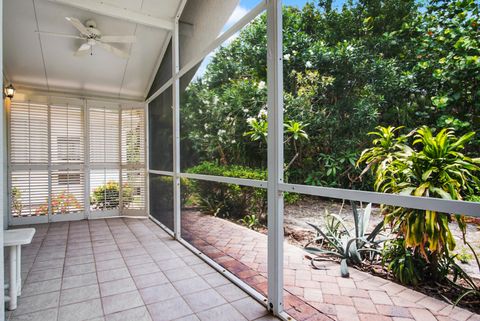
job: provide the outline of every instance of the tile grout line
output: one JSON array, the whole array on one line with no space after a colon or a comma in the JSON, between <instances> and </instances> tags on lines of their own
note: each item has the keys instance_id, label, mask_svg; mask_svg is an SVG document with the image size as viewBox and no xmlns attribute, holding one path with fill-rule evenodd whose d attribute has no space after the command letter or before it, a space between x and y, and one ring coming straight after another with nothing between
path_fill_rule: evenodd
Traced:
<instances>
[{"instance_id":1,"label":"tile grout line","mask_svg":"<svg viewBox=\"0 0 480 321\"><path fill-rule=\"evenodd\" d=\"M57 310L57 315L56 320L58 321L60 316L60 304L63 288L63 282L65 269L65 265L67 254L68 245L69 241L70 226L70 222L68 222L67 233L67 238L65 244L65 255L63 260L62 273L60 287L59 295L58 299Z\"/></svg>"},{"instance_id":2,"label":"tile grout line","mask_svg":"<svg viewBox=\"0 0 480 321\"><path fill-rule=\"evenodd\" d=\"M185 300L183 295L178 292L178 291L173 284L173 281L166 275L165 275L169 283L175 290L179 295L179 296L183 302L185 302L192 312L193 313L188 315L194 315L198 317L197 314L192 308L189 303ZM172 297L171 299L167 299L156 302L151 303L151 305L167 301L173 299ZM165 272L159 267L157 261L153 260L155 264L159 269L163 274ZM166 243L161 240L161 238L160 240L156 234L154 234L157 239L164 244L171 250ZM135 236L138 239L136 235L128 225L129 224L126 224L129 229ZM148 305L145 304L147 311L152 318L153 319L148 308ZM141 222L144 227L151 231L143 222ZM142 241L138 242L141 244L144 249L144 247ZM179 258L183 261L180 256L176 256ZM194 271L197 276L199 276L195 271ZM147 253L150 255L148 252ZM183 317L178 317L181 318Z\"/></svg>"},{"instance_id":3,"label":"tile grout line","mask_svg":"<svg viewBox=\"0 0 480 321\"><path fill-rule=\"evenodd\" d=\"M103 304L102 296L100 288L100 284L98 276L97 263L94 249L93 244L92 234L91 231L90 224L94 222L98 222L98 220L94 220L94 221L87 220L88 224L88 231L91 243L93 261L95 269L96 283L98 287L99 295L99 299L102 310L102 317L106 316ZM108 225L103 218L101 221L105 222L106 226L107 225L108 228Z\"/></svg>"},{"instance_id":4,"label":"tile grout line","mask_svg":"<svg viewBox=\"0 0 480 321\"><path fill-rule=\"evenodd\" d=\"M108 220L104 220L107 227L111 234L116 246L117 246L118 250L128 272L133 282L136 289L136 291L140 297L143 303L143 305L149 314L150 316L150 314L144 301L136 284L125 260L123 253L120 248L110 226L107 221ZM136 235L134 235L128 226L123 220L122 218L119 218L121 221L129 230L133 235L137 241L138 242ZM129 309L115 312L110 314L113 314L126 311L137 308L139 307L134 307ZM104 317L106 317L105 311L103 305L103 299L102 302L102 308L104 311ZM122 292L125 293L134 292L132 291L128 291L126 292Z\"/></svg>"},{"instance_id":5,"label":"tile grout line","mask_svg":"<svg viewBox=\"0 0 480 321\"><path fill-rule=\"evenodd\" d=\"M204 278L203 276L194 271L197 276L199 277L209 285L211 289L226 301L226 303L204 310L196 312L192 309L193 314L198 317L198 313L208 311L217 308L221 306L228 305L232 307L236 311L247 319L242 312L235 307L232 303L245 299L243 298L230 302L219 293L216 289L216 287L211 286ZM252 298L249 294L239 287L227 279L229 283L227 284L232 284L246 294L248 298ZM196 256L194 252L179 242L174 240L178 244L180 244L183 248L187 250ZM212 268L213 272L208 274L216 274L220 275L224 277L220 272ZM259 319L270 314L265 307L266 314L258 318L253 320ZM190 267L188 263L183 260L182 256L177 256L187 265L185 266ZM182 294L180 295L190 308L192 308L184 298ZM202 260L201 264L205 264L211 267L207 263ZM196 291L188 294L198 293L202 290ZM174 286L172 282L172 286Z\"/></svg>"}]
</instances>

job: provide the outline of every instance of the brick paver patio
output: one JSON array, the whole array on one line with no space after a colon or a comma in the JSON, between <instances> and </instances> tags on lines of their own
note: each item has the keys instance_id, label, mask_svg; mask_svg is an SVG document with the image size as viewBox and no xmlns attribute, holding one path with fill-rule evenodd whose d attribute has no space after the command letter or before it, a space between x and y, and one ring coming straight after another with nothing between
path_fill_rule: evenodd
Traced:
<instances>
[{"instance_id":1,"label":"brick paver patio","mask_svg":"<svg viewBox=\"0 0 480 321\"><path fill-rule=\"evenodd\" d=\"M344 278L340 276L338 263L326 262L321 270L313 269L303 250L285 242L284 249L284 274L285 290L284 303L287 312L299 321L328 320L370 321L383 320L405 321L409 320L424 321L437 320L441 321L448 320L468 321L480 320L480 315L465 310L384 279L350 268L350 278ZM265 296L267 291L267 236L225 220L188 210L182 214L182 237Z\"/></svg>"}]
</instances>

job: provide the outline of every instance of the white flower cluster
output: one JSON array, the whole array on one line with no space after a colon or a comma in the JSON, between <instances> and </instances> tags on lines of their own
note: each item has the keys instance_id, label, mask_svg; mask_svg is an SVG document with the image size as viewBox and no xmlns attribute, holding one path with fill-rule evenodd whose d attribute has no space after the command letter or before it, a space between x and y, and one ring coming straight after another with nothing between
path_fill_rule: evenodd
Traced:
<instances>
[{"instance_id":1,"label":"white flower cluster","mask_svg":"<svg viewBox=\"0 0 480 321\"><path fill-rule=\"evenodd\" d=\"M268 114L267 110L265 109L261 109L258 114L258 117L261 118L266 118Z\"/></svg>"}]
</instances>

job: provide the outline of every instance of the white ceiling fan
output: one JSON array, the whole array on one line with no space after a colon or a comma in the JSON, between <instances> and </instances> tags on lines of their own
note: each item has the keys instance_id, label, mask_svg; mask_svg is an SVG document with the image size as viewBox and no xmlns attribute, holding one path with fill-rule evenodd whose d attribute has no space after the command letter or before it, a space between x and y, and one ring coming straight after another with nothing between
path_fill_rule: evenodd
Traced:
<instances>
[{"instance_id":1,"label":"white ceiling fan","mask_svg":"<svg viewBox=\"0 0 480 321\"><path fill-rule=\"evenodd\" d=\"M58 33L46 32L38 32L41 34L62 37L72 38L86 40L78 49L75 53L75 55L80 56L88 54L93 55L93 47L98 46L111 53L125 59L129 56L128 52L115 47L108 43L134 43L137 37L133 36L109 36L103 35L96 27L95 21L91 20L87 20L84 25L76 18L70 17L66 17L66 20L70 22L81 34L78 36Z\"/></svg>"}]
</instances>

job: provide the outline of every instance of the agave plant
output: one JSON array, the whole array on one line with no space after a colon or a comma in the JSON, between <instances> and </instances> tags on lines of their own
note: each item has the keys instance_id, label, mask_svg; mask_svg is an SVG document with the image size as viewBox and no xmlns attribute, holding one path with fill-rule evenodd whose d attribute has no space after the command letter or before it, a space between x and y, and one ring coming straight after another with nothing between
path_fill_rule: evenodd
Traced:
<instances>
[{"instance_id":1,"label":"agave plant","mask_svg":"<svg viewBox=\"0 0 480 321\"><path fill-rule=\"evenodd\" d=\"M316 230L317 234L316 238L311 242L306 245L305 250L310 253L317 255L311 259L312 265L317 269L316 262L324 260L330 256L340 259L340 269L342 277L349 277L348 265L361 265L364 260L375 261L381 254L381 243L386 240L376 240L376 239L383 227L383 220L378 224L371 233L367 232L370 220L372 208L370 203L363 209L358 210L355 202L351 202L352 210L355 224L353 229L348 229L344 221L339 215L329 213L326 209L325 214L325 225L319 226L309 223L308 224Z\"/></svg>"}]
</instances>

